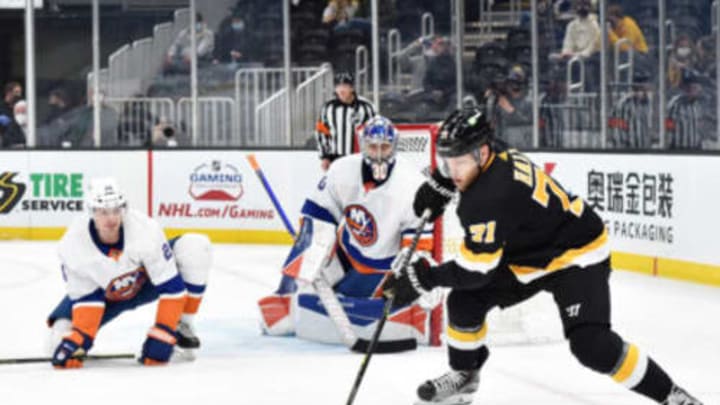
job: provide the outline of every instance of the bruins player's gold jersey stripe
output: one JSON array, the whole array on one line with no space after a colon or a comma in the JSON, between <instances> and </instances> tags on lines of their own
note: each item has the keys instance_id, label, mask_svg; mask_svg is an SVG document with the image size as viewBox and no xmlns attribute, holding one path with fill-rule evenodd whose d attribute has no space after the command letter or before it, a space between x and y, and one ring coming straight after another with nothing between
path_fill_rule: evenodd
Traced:
<instances>
[{"instance_id":1,"label":"bruins player's gold jersey stripe","mask_svg":"<svg viewBox=\"0 0 720 405\"><path fill-rule=\"evenodd\" d=\"M619 365L611 375L613 380L629 388L632 388L639 384L646 372L648 363L648 359L646 355L640 351L636 345L632 344L626 344L625 347L624 354L619 363Z\"/></svg>"},{"instance_id":2,"label":"bruins player's gold jersey stripe","mask_svg":"<svg viewBox=\"0 0 720 405\"><path fill-rule=\"evenodd\" d=\"M463 243L460 247L460 255L455 259L456 263L466 270L486 273L496 268L499 263L503 253L503 249L501 248L494 252L490 253L483 253L477 254L473 252Z\"/></svg>"},{"instance_id":3,"label":"bruins player's gold jersey stripe","mask_svg":"<svg viewBox=\"0 0 720 405\"><path fill-rule=\"evenodd\" d=\"M604 230L601 235L591 242L581 247L568 250L554 259L544 268L538 268L529 266L509 265L510 270L522 281L528 282L540 277L545 274L539 273L544 271L551 272L566 268L575 265L585 266L606 260L609 255L608 238L607 230Z\"/></svg>"},{"instance_id":4,"label":"bruins player's gold jersey stripe","mask_svg":"<svg viewBox=\"0 0 720 405\"><path fill-rule=\"evenodd\" d=\"M475 350L481 347L485 344L485 340L487 333L487 323L484 323L480 329L476 331L465 331L454 328L452 325L448 325L446 332L448 345L454 348L462 350Z\"/></svg>"}]
</instances>

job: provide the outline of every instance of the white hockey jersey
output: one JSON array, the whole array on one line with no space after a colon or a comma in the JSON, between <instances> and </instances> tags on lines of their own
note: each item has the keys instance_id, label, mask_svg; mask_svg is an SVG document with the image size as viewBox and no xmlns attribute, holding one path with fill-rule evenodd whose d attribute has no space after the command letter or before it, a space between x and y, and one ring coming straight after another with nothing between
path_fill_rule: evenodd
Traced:
<instances>
[{"instance_id":1,"label":"white hockey jersey","mask_svg":"<svg viewBox=\"0 0 720 405\"><path fill-rule=\"evenodd\" d=\"M412 206L416 191L424 181L422 174L413 164L398 156L388 179L377 187L371 182L364 184L362 173L363 156L359 153L336 160L331 166L327 174L320 182L315 192L305 203L302 213L315 219L332 223L337 225L337 237L339 247L354 269L363 274L383 273L390 269L393 260L403 245L409 243L420 220L415 216ZM430 250L432 245L432 224L428 224L423 232L419 249Z\"/></svg>"},{"instance_id":2,"label":"white hockey jersey","mask_svg":"<svg viewBox=\"0 0 720 405\"><path fill-rule=\"evenodd\" d=\"M123 217L123 244L122 253L106 255L96 245L90 233L90 217L86 215L77 218L68 229L59 244L59 253L66 282L68 296L71 300L96 301L105 300L109 302L125 301L134 298L147 281L158 287L179 275L171 249L160 226L152 219L137 211L129 209ZM98 295L98 290L102 290L102 296Z\"/></svg>"}]
</instances>

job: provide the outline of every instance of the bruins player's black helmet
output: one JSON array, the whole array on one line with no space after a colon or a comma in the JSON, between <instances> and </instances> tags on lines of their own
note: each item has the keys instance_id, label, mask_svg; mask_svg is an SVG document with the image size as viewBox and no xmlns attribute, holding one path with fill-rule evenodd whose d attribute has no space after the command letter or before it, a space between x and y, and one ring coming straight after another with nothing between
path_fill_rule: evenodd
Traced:
<instances>
[{"instance_id":1,"label":"bruins player's black helmet","mask_svg":"<svg viewBox=\"0 0 720 405\"><path fill-rule=\"evenodd\" d=\"M484 113L479 108L466 108L455 111L445 120L440 129L436 144L438 156L442 158L455 157L474 152L482 145L489 142L493 138L494 131L490 124L487 120Z\"/></svg>"}]
</instances>

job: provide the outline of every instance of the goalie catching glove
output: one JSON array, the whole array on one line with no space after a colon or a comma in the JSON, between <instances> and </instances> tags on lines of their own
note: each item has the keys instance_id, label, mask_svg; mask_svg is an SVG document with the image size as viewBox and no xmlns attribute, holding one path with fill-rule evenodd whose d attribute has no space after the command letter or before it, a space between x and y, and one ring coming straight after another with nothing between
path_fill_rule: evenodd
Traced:
<instances>
[{"instance_id":1,"label":"goalie catching glove","mask_svg":"<svg viewBox=\"0 0 720 405\"><path fill-rule=\"evenodd\" d=\"M414 255L413 261L403 268L399 268L405 261L405 256L410 252L405 248L397 257L393 263L393 275L387 278L382 287L386 298L393 298L393 302L396 307L404 306L412 303L422 296L430 292L434 287L430 282L429 273L432 265L430 259L419 254Z\"/></svg>"}]
</instances>

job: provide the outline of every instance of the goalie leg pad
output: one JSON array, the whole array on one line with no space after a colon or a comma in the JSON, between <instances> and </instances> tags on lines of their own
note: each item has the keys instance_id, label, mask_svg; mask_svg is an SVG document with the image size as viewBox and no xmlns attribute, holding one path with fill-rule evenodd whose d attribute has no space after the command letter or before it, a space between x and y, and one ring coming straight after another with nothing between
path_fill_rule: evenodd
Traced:
<instances>
[{"instance_id":1,"label":"goalie leg pad","mask_svg":"<svg viewBox=\"0 0 720 405\"><path fill-rule=\"evenodd\" d=\"M380 337L380 342L386 342L383 346L385 352L408 350L415 347L417 342L424 343L429 343L429 313L417 305L405 307L393 309ZM342 344L337 328L329 317L318 296L313 293L299 293L293 304L293 309L297 336L309 340L332 344ZM383 313L384 299L374 299L345 297L339 296L339 300L349 319L358 338L369 341L374 333L378 321ZM394 342L391 346L388 342Z\"/></svg>"},{"instance_id":2,"label":"goalie leg pad","mask_svg":"<svg viewBox=\"0 0 720 405\"><path fill-rule=\"evenodd\" d=\"M264 334L272 336L286 336L294 334L294 326L291 314L291 295L283 295L275 294L262 298L258 303L261 314L261 329Z\"/></svg>"}]
</instances>

